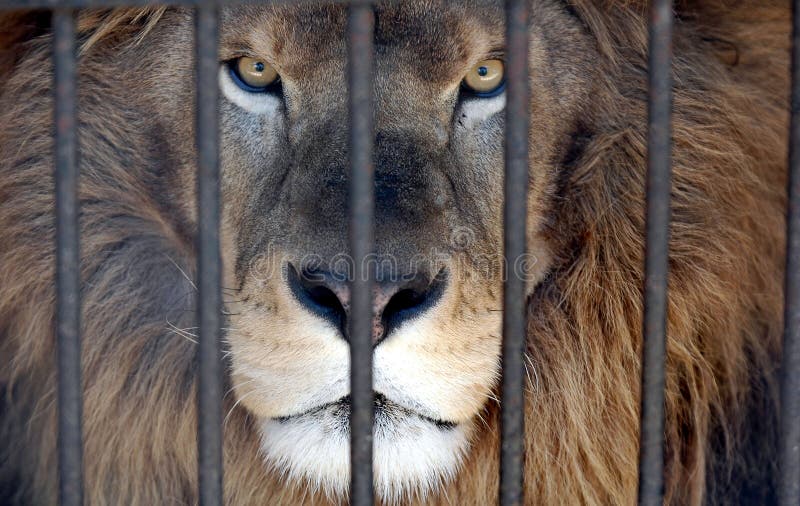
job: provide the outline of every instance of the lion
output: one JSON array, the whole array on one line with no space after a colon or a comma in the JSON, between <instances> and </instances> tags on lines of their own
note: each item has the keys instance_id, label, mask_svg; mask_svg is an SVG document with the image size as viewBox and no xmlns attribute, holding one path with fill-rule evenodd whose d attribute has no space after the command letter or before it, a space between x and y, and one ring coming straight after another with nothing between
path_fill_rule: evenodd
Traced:
<instances>
[{"instance_id":1,"label":"lion","mask_svg":"<svg viewBox=\"0 0 800 506\"><path fill-rule=\"evenodd\" d=\"M380 504L493 504L498 494L500 359L503 279L517 259L503 259L504 12L501 1L401 0L376 4L375 139L376 244L374 309L375 489ZM349 389L347 211L346 6L315 4L227 7L222 10L219 58L225 376L224 491L226 504L338 504L347 502ZM641 374L647 109L647 5L640 1L532 0L530 25L531 115L527 258L523 259L528 317L524 493L528 504L633 504L636 498ZM191 10L176 7L85 10L79 16L79 127L85 497L88 504L197 504L196 254L193 23ZM789 4L782 0L676 2L672 187L665 429L665 501L670 504L774 502L777 377L780 357L788 105ZM0 495L10 504L54 504L57 496L51 32L48 15L34 11L3 14L0 23L0 280L0 387Z\"/></svg>"}]
</instances>

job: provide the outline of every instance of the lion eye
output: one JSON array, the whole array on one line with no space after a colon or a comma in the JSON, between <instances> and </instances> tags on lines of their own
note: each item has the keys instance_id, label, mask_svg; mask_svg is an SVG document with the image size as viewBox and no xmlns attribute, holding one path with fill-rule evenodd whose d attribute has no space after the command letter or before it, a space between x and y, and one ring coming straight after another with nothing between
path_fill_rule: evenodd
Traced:
<instances>
[{"instance_id":1,"label":"lion eye","mask_svg":"<svg viewBox=\"0 0 800 506\"><path fill-rule=\"evenodd\" d=\"M469 70L462 82L462 86L477 96L482 97L490 97L495 96L502 92L505 84L504 77L504 65L502 60L496 59L488 59L480 62Z\"/></svg>"},{"instance_id":2,"label":"lion eye","mask_svg":"<svg viewBox=\"0 0 800 506\"><path fill-rule=\"evenodd\" d=\"M234 60L229 63L230 72L233 79L239 87L246 91L257 93L266 91L272 85L276 84L279 80L279 76L276 70L272 66L260 59L248 57L241 57Z\"/></svg>"}]
</instances>

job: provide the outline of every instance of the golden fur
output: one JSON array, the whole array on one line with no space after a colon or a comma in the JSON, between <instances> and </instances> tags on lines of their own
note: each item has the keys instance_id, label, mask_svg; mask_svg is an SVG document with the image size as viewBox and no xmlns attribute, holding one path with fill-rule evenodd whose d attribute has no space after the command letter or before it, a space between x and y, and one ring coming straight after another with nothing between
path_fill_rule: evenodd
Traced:
<instances>
[{"instance_id":1,"label":"golden fur","mask_svg":"<svg viewBox=\"0 0 800 506\"><path fill-rule=\"evenodd\" d=\"M673 216L670 246L670 291L666 401L666 498L670 504L698 504L725 491L726 479L756 469L768 475L774 464L766 455L757 463L740 461L736 454L751 434L754 415L769 421L776 411L775 378L780 350L787 119L788 3L783 1L738 2L697 0L680 4L675 36L675 82ZM559 181L560 193L543 231L553 256L548 275L531 295L528 355L531 375L527 400L525 493L529 504L633 504L636 493L639 421L645 156L647 18L644 3L574 0L570 3L597 42L599 79L584 121L597 127L584 140ZM196 502L196 433L194 368L186 360L194 354L190 340L162 338L164 321L141 320L121 306L146 301L149 295L130 283L126 264L100 268L94 260L83 266L84 279L101 284L84 297L84 411L86 494L91 504L104 504L113 496L131 505ZM43 171L51 149L49 113L36 105L50 100L47 87L21 89L5 78L0 85L0 124L0 227L5 237L0 246L0 351L7 359L0 373L5 395L0 432L4 480L22 476L15 498L48 504L55 494L55 381L53 329L53 243L51 181ZM287 487L260 459L252 417L228 400L225 434L225 491L228 504L323 504L328 499L300 486ZM498 490L498 408L492 400L459 476L426 502L433 504L493 504ZM113 183L85 173L81 193L84 203L125 202L148 245L186 242L164 216L147 186L120 167ZM164 12L112 11L85 13L81 22L84 50L112 51L100 39L148 46L147 32ZM45 52L49 42L37 13L0 18L3 75L36 70L22 55ZM123 105L114 97L86 101L81 120L92 123L108 113L121 120L90 142L133 147L142 138L124 120ZM83 258L109 258L117 233L92 207L83 214ZM11 145L5 140L13 132L26 131L25 146ZM94 335L120 336L100 347L92 345ZM29 19L37 30L5 30ZM136 257L146 271L149 262L146 247ZM184 265L193 253L187 246L178 262ZM131 150L131 161L146 156Z\"/></svg>"}]
</instances>

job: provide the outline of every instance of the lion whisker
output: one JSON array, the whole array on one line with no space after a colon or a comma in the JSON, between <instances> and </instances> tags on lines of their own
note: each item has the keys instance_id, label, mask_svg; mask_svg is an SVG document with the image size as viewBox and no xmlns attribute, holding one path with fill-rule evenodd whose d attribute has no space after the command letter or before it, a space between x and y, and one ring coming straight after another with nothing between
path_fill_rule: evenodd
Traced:
<instances>
[{"instance_id":1,"label":"lion whisker","mask_svg":"<svg viewBox=\"0 0 800 506\"><path fill-rule=\"evenodd\" d=\"M526 354L525 359L525 367L528 378L531 385L531 391L535 393L540 391L540 381L538 373L538 370L533 362L533 360L530 356Z\"/></svg>"},{"instance_id":2,"label":"lion whisker","mask_svg":"<svg viewBox=\"0 0 800 506\"><path fill-rule=\"evenodd\" d=\"M252 378L245 381L240 382L228 389L223 396L223 398L228 395L232 392L237 388L254 382L258 380L257 378Z\"/></svg>"},{"instance_id":3,"label":"lion whisker","mask_svg":"<svg viewBox=\"0 0 800 506\"><path fill-rule=\"evenodd\" d=\"M500 403L500 399L491 391L489 391L486 395L488 399L489 399L495 402Z\"/></svg>"},{"instance_id":4,"label":"lion whisker","mask_svg":"<svg viewBox=\"0 0 800 506\"><path fill-rule=\"evenodd\" d=\"M476 416L481 424L485 427L483 428L489 428L489 426L488 422L484 416L483 412L478 412Z\"/></svg>"},{"instance_id":5,"label":"lion whisker","mask_svg":"<svg viewBox=\"0 0 800 506\"><path fill-rule=\"evenodd\" d=\"M237 398L236 402L235 402L226 415L223 422L223 427L227 427L228 422L230 417L233 412L243 400L255 393L264 393L259 390L255 389Z\"/></svg>"},{"instance_id":6,"label":"lion whisker","mask_svg":"<svg viewBox=\"0 0 800 506\"><path fill-rule=\"evenodd\" d=\"M194 344L198 344L198 337L197 335L187 331L188 329L192 329L192 326L186 329L182 329L178 327L168 320L166 320L167 330L172 333L176 334L184 338Z\"/></svg>"},{"instance_id":7,"label":"lion whisker","mask_svg":"<svg viewBox=\"0 0 800 506\"><path fill-rule=\"evenodd\" d=\"M199 291L197 287L194 282L187 274L170 255L164 253L164 256L175 266L184 278L188 281L195 291Z\"/></svg>"}]
</instances>

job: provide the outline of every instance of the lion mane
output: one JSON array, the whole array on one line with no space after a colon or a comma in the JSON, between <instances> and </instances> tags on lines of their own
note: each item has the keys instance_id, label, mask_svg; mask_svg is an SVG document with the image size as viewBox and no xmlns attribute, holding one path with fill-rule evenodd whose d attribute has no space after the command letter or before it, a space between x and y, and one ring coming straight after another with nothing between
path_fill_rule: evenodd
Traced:
<instances>
[{"instance_id":1,"label":"lion mane","mask_svg":"<svg viewBox=\"0 0 800 506\"><path fill-rule=\"evenodd\" d=\"M770 475L775 473L774 440L782 315L789 34L788 1L686 1L677 5L674 72L674 136L666 391L666 501L673 504L697 504L732 497L771 500ZM529 308L525 494L530 504L631 504L636 497L642 338L647 76L647 15L645 2L570 0L570 5L597 41L602 80L564 167L547 231L556 263L531 297ZM168 216L174 211L157 175L142 172L159 148L145 145L118 97L82 92L79 121L93 128L81 139L83 157L112 168L111 175L84 171L81 184L84 424L86 497L90 504L196 503L196 351L190 336L194 304L192 231L177 229ZM47 14L26 11L0 16L0 231L0 351L5 359L0 371L0 495L12 502L52 503L57 492L54 249L50 40ZM252 419L227 395L224 434L225 493L228 504L326 503L326 497L300 485L288 486L260 458ZM484 423L457 478L426 503L491 504L498 493L499 408L492 400L482 415ZM127 44L148 44L147 32L159 21L164 9L84 11L79 22L82 64L97 66ZM174 310L164 309L165 296L183 302Z\"/></svg>"}]
</instances>

